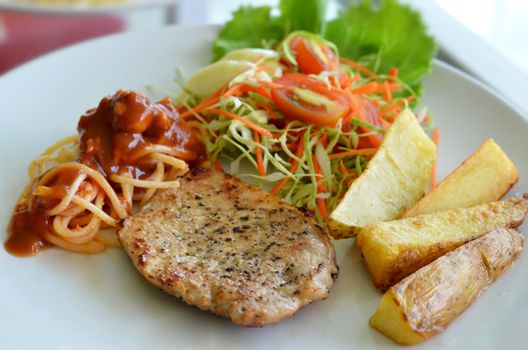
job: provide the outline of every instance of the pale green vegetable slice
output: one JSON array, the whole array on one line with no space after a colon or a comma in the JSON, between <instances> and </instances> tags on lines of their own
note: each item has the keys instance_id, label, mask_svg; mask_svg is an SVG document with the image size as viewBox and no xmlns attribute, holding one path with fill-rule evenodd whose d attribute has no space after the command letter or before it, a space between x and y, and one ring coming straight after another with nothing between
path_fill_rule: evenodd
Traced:
<instances>
[{"instance_id":1,"label":"pale green vegetable slice","mask_svg":"<svg viewBox=\"0 0 528 350\"><path fill-rule=\"evenodd\" d=\"M212 64L201 69L196 72L189 78L184 87L184 90L178 99L183 100L190 93L200 99L205 99L211 95L223 86L228 84L235 78L248 70L256 68L256 64L248 61L224 60Z\"/></svg>"},{"instance_id":2,"label":"pale green vegetable slice","mask_svg":"<svg viewBox=\"0 0 528 350\"><path fill-rule=\"evenodd\" d=\"M266 60L279 60L279 55L277 51L273 50L257 48L246 48L242 49L231 51L221 58L221 61L229 60L253 62L254 63Z\"/></svg>"}]
</instances>

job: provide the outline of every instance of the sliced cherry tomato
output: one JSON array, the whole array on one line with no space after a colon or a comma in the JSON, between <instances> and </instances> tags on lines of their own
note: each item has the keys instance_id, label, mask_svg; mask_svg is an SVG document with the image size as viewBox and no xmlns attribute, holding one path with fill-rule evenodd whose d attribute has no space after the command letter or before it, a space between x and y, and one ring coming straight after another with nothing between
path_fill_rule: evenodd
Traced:
<instances>
[{"instance_id":1,"label":"sliced cherry tomato","mask_svg":"<svg viewBox=\"0 0 528 350\"><path fill-rule=\"evenodd\" d=\"M270 89L273 101L279 110L288 118L301 120L312 124L333 126L341 118L348 112L350 108L347 96L341 91L335 88L330 88L322 82L303 74L297 73L289 73L274 81L283 87Z\"/></svg>"},{"instance_id":2,"label":"sliced cherry tomato","mask_svg":"<svg viewBox=\"0 0 528 350\"><path fill-rule=\"evenodd\" d=\"M328 46L321 44L318 47L321 54L325 56L325 60L318 56L315 52L309 41L305 38L301 36L293 38L290 45L292 50L296 52L296 59L300 72L307 74L318 74L324 71L328 71L334 69L338 63L336 55Z\"/></svg>"},{"instance_id":3,"label":"sliced cherry tomato","mask_svg":"<svg viewBox=\"0 0 528 350\"><path fill-rule=\"evenodd\" d=\"M301 39L297 47L295 48L296 52L296 58L298 65L300 71L306 74L318 74L323 71L329 70L329 66L322 62L316 55L309 47L307 42L305 39Z\"/></svg>"}]
</instances>

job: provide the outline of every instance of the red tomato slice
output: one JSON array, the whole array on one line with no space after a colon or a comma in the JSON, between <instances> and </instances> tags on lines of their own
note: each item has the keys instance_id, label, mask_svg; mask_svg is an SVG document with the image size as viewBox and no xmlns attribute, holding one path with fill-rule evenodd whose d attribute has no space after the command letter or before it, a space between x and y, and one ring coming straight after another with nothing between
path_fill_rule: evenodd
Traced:
<instances>
[{"instance_id":1,"label":"red tomato slice","mask_svg":"<svg viewBox=\"0 0 528 350\"><path fill-rule=\"evenodd\" d=\"M324 71L329 71L336 67L338 63L335 55L330 48L325 45L320 45L319 48L327 58L328 62L325 62L321 60L311 47L307 39L301 36L296 36L291 42L291 49L296 52L296 59L300 72L307 74L318 74Z\"/></svg>"},{"instance_id":2,"label":"red tomato slice","mask_svg":"<svg viewBox=\"0 0 528 350\"><path fill-rule=\"evenodd\" d=\"M308 46L308 44L305 39L301 39L298 45L295 49L297 54L296 58L298 65L300 71L306 74L318 74L321 72L329 69L329 67L320 60L316 55Z\"/></svg>"},{"instance_id":3,"label":"red tomato slice","mask_svg":"<svg viewBox=\"0 0 528 350\"><path fill-rule=\"evenodd\" d=\"M335 88L330 88L322 82L303 74L297 73L289 73L274 81L283 87L270 89L273 101L279 110L288 118L301 120L312 124L332 126L336 124L339 119L346 115L350 108L348 100L345 94L341 91Z\"/></svg>"}]
</instances>

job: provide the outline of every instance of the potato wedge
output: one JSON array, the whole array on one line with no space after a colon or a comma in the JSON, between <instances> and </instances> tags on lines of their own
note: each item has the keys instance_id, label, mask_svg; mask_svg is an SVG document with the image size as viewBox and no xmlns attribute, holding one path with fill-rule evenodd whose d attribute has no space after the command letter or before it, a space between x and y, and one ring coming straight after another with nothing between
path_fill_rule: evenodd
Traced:
<instances>
[{"instance_id":1,"label":"potato wedge","mask_svg":"<svg viewBox=\"0 0 528 350\"><path fill-rule=\"evenodd\" d=\"M387 222L376 223L363 228L358 234L357 243L362 252L367 269L372 277L375 286L383 291L407 276L449 251L492 230L502 227L516 228L521 224L527 214L528 208L528 193L523 196L502 201L489 203L467 208L459 208L432 214L423 215Z\"/></svg>"},{"instance_id":2,"label":"potato wedge","mask_svg":"<svg viewBox=\"0 0 528 350\"><path fill-rule=\"evenodd\" d=\"M499 200L518 180L518 173L516 167L504 152L492 139L488 139L467 159L447 177L439 183L437 187L417 202L404 216L408 217L436 212L461 207L467 207Z\"/></svg>"},{"instance_id":3,"label":"potato wedge","mask_svg":"<svg viewBox=\"0 0 528 350\"><path fill-rule=\"evenodd\" d=\"M498 229L470 242L443 256L404 279L389 289L382 298L377 310L371 318L370 325L399 344L410 345L419 343L435 335L444 329L460 314L494 281L517 259L523 248L523 235L514 229Z\"/></svg>"},{"instance_id":4,"label":"potato wedge","mask_svg":"<svg viewBox=\"0 0 528 350\"><path fill-rule=\"evenodd\" d=\"M388 130L380 147L361 176L353 182L343 199L333 211L329 218L329 230L333 237L339 239L353 236L357 233L358 229L374 222L391 220L400 215L409 208L423 195L424 189L430 177L431 169L436 157L436 147L429 137L425 133L410 110L406 109L397 118Z\"/></svg>"}]
</instances>

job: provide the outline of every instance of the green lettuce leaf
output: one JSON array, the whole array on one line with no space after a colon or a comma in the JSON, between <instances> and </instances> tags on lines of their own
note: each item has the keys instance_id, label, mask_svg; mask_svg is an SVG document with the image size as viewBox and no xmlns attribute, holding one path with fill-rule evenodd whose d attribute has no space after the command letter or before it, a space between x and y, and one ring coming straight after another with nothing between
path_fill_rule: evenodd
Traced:
<instances>
[{"instance_id":1,"label":"green lettuce leaf","mask_svg":"<svg viewBox=\"0 0 528 350\"><path fill-rule=\"evenodd\" d=\"M399 78L413 89L417 95L421 95L421 79L431 70L432 60L436 53L436 44L434 39L429 35L419 13L415 12L409 6L400 4L395 0L383 0L378 8L374 9L373 0L362 0L359 4L350 6L338 14L337 18L327 23L324 35L326 39L335 43L342 56L361 61L378 73L388 73L390 68L395 67L399 69Z\"/></svg>"},{"instance_id":2,"label":"green lettuce leaf","mask_svg":"<svg viewBox=\"0 0 528 350\"><path fill-rule=\"evenodd\" d=\"M256 7L246 6L242 6L233 13L233 18L227 22L217 37L213 42L213 61L217 61L227 53L234 50L242 48L271 48L281 40L284 36L284 28L277 19L271 15L271 8L267 6Z\"/></svg>"},{"instance_id":3,"label":"green lettuce leaf","mask_svg":"<svg viewBox=\"0 0 528 350\"><path fill-rule=\"evenodd\" d=\"M325 17L328 4L328 0L282 0L279 5L281 16L279 20L283 26L286 34L299 30L303 30L317 34L322 34L325 24Z\"/></svg>"},{"instance_id":4,"label":"green lettuce leaf","mask_svg":"<svg viewBox=\"0 0 528 350\"><path fill-rule=\"evenodd\" d=\"M281 0L279 4L279 15L273 16L271 7L265 6L257 7L243 6L233 13L233 17L223 28L213 43L213 62L232 50L251 47L258 48L272 48L291 32L297 30L303 30L323 35L326 39L335 43L342 56L361 62L379 74L388 73L389 69L394 67L399 69L399 78L419 96L421 95L421 79L431 70L432 60L436 53L436 44L433 38L429 36L420 15L408 6L400 4L397 0L381 0L380 6L374 6L375 0L360 0L358 4L354 2L346 9L340 12L335 19L325 23L327 0Z\"/></svg>"}]
</instances>

